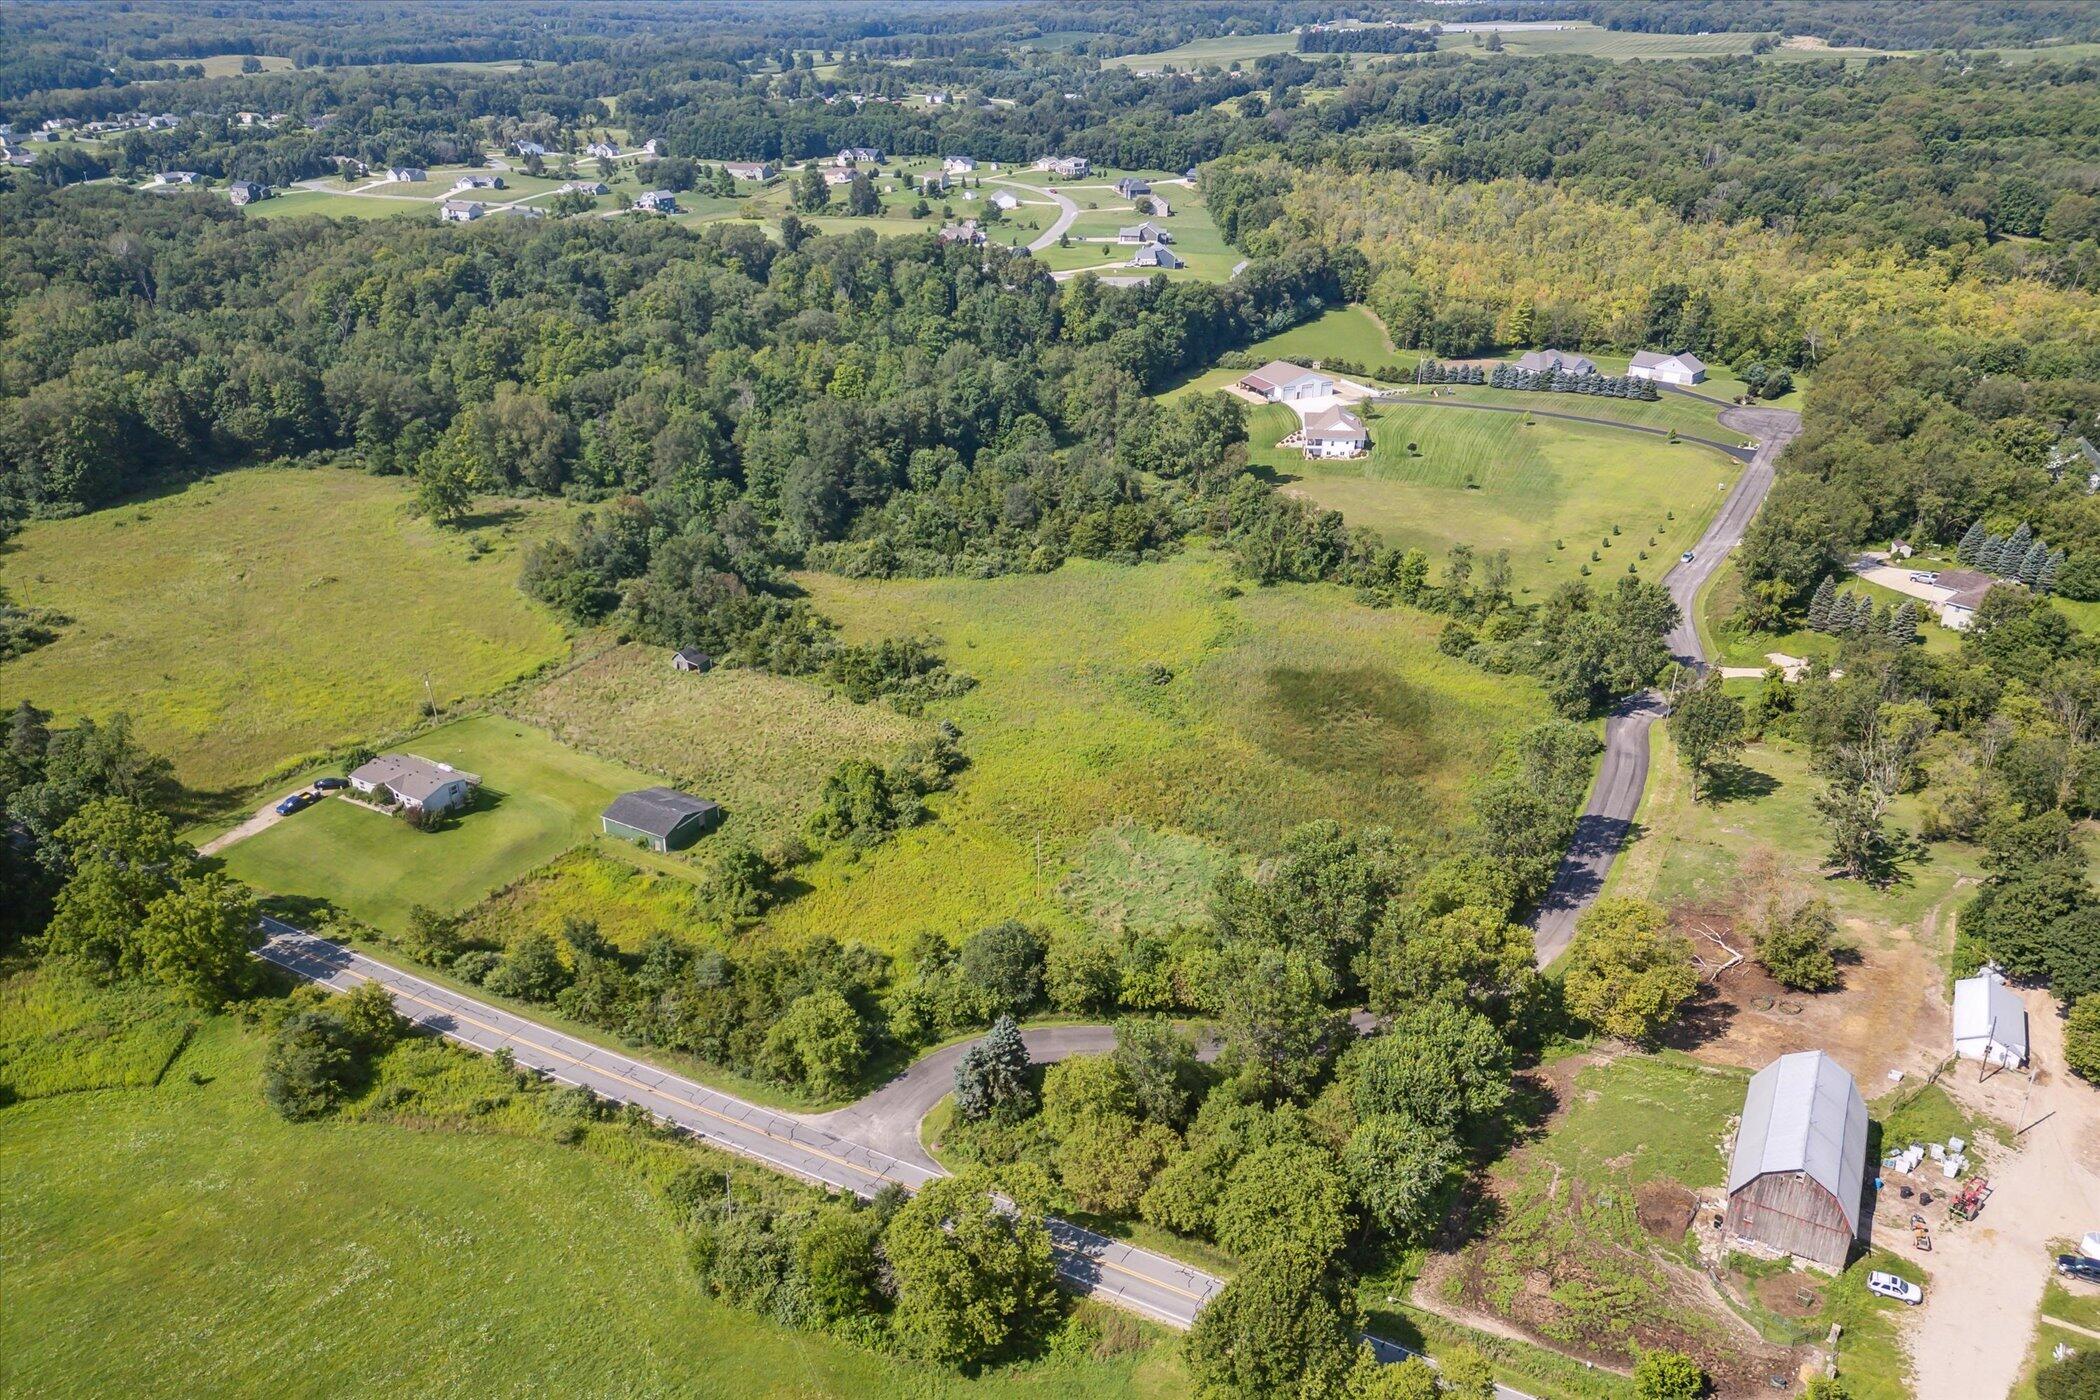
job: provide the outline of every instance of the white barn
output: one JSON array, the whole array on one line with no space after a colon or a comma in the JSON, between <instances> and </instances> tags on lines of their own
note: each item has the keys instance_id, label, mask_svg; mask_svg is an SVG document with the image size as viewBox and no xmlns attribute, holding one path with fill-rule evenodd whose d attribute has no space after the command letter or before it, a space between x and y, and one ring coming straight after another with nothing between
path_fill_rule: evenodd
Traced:
<instances>
[{"instance_id":1,"label":"white barn","mask_svg":"<svg viewBox=\"0 0 2100 1400\"><path fill-rule=\"evenodd\" d=\"M2026 1007L1995 967L1986 966L1979 974L1955 983L1952 1023L1952 1032L1956 1056L2009 1067L2025 1066L2028 1056L2028 1033Z\"/></svg>"},{"instance_id":2,"label":"white barn","mask_svg":"<svg viewBox=\"0 0 2100 1400\"><path fill-rule=\"evenodd\" d=\"M1335 386L1332 378L1285 361L1272 361L1238 380L1239 387L1271 402L1288 402L1333 396Z\"/></svg>"},{"instance_id":3,"label":"white barn","mask_svg":"<svg viewBox=\"0 0 2100 1400\"><path fill-rule=\"evenodd\" d=\"M1700 383L1706 378L1706 366L1698 357L1688 352L1666 355L1657 352L1639 351L1631 357L1628 373L1629 377L1645 379L1676 385L1688 385Z\"/></svg>"}]
</instances>

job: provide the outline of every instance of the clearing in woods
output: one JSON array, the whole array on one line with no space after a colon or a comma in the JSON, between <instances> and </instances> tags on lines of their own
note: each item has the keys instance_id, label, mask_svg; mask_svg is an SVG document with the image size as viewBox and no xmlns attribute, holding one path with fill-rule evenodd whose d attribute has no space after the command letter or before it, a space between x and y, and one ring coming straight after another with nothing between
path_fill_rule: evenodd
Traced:
<instances>
[{"instance_id":1,"label":"clearing in woods","mask_svg":"<svg viewBox=\"0 0 2100 1400\"><path fill-rule=\"evenodd\" d=\"M950 665L980 679L978 688L929 712L959 724L970 763L950 794L934 798L935 819L864 855L835 850L797 874L812 888L768 916L772 927L795 935L820 931L899 948L920 928L958 936L1001 918L1069 919L1057 888L1101 827L1127 823L1197 838L1232 853L1266 854L1292 826L1321 817L1445 831L1463 822L1464 793L1503 737L1548 714L1531 681L1491 676L1437 653L1438 620L1405 608L1366 610L1337 587L1295 585L1239 592L1221 555L1195 549L1162 563L1127 567L1076 559L1049 576L875 582L799 575L818 609L839 621L846 641L925 633L936 640ZM1187 868L1186 852L1164 864Z\"/></svg>"},{"instance_id":2,"label":"clearing in woods","mask_svg":"<svg viewBox=\"0 0 2100 1400\"><path fill-rule=\"evenodd\" d=\"M402 481L342 470L258 468L235 471L77 518L30 524L0 555L0 584L18 605L54 610L70 619L56 642L0 666L0 706L28 699L66 720L129 713L145 746L172 759L178 779L195 790L222 790L254 783L301 754L406 727L429 697L443 705L490 692L566 654L569 642L560 623L516 588L519 547L558 527L568 510L561 502L488 501L463 533L448 533L409 515Z\"/></svg>"}]
</instances>

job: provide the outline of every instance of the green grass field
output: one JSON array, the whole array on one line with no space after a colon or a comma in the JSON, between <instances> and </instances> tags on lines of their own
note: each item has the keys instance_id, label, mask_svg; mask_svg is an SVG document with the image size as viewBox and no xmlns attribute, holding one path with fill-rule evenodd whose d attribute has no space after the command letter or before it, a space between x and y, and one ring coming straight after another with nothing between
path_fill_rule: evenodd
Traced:
<instances>
[{"instance_id":1,"label":"green grass field","mask_svg":"<svg viewBox=\"0 0 2100 1400\"><path fill-rule=\"evenodd\" d=\"M1353 304L1329 308L1313 319L1278 334L1250 343L1243 352L1256 360L1285 359L1304 363L1330 357L1372 366L1396 363L1411 365L1421 358L1418 351L1395 351L1377 319L1364 307ZM1163 390L1157 397L1167 401L1189 393L1211 392L1232 385L1247 372L1243 369L1219 367L1191 373Z\"/></svg>"},{"instance_id":2,"label":"green grass field","mask_svg":"<svg viewBox=\"0 0 2100 1400\"><path fill-rule=\"evenodd\" d=\"M0 971L0 1103L94 1090L149 1087L159 1082L191 1036L198 1018L161 988L139 983L100 988L61 971L27 967Z\"/></svg>"},{"instance_id":3,"label":"green grass field","mask_svg":"<svg viewBox=\"0 0 2100 1400\"><path fill-rule=\"evenodd\" d=\"M579 1146L561 1146L494 1113L483 1130L342 1119L288 1125L265 1108L259 1089L261 1041L223 1017L210 1019L160 1086L16 1103L0 1110L0 1212L9 1223L0 1262L0 1340L9 1390L27 1394L518 1394L523 1393L930 1397L1172 1396L1187 1389L1174 1346L1148 1329L1135 1350L1107 1359L1043 1360L965 1380L712 1302L697 1285L668 1212L621 1134L597 1129ZM649 1163L659 1172L681 1159L719 1170L730 1163L700 1150L657 1146Z\"/></svg>"},{"instance_id":4,"label":"green grass field","mask_svg":"<svg viewBox=\"0 0 2100 1400\"><path fill-rule=\"evenodd\" d=\"M1174 212L1167 217L1141 215L1111 190L1094 191L1072 185L1064 190L1084 206L1088 197L1099 193L1102 208L1081 213L1068 231L1070 247L1050 246L1036 255L1052 271L1095 268L1111 275L1148 275L1148 270L1124 268L1137 248L1113 242L1119 228L1150 219L1172 232L1171 248L1186 261L1186 267L1164 273L1172 279L1226 280L1243 255L1226 245L1203 202L1193 191L1175 186L1163 192Z\"/></svg>"},{"instance_id":5,"label":"green grass field","mask_svg":"<svg viewBox=\"0 0 2100 1400\"><path fill-rule=\"evenodd\" d=\"M450 829L420 833L400 820L343 800L326 800L224 851L228 871L265 893L326 899L355 917L389 932L401 932L413 904L453 914L582 842L600 840L598 814L621 791L658 784L661 778L566 748L538 729L500 716L479 716L443 726L401 743L398 749L474 772L484 780L480 799Z\"/></svg>"},{"instance_id":6,"label":"green grass field","mask_svg":"<svg viewBox=\"0 0 2100 1400\"><path fill-rule=\"evenodd\" d=\"M1290 490L1401 547L1419 547L1436 557L1461 541L1485 552L1508 548L1517 585L1539 593L1580 577L1584 566L1598 585L1626 573L1629 563L1645 578L1658 578L1698 537L1740 472L1740 464L1710 448L1602 427L1540 418L1527 427L1523 416L1426 405L1381 407L1368 414L1372 453L1359 461L1317 462L1273 445L1297 426L1292 409L1270 404L1249 416L1250 460L1273 470Z\"/></svg>"},{"instance_id":7,"label":"green grass field","mask_svg":"<svg viewBox=\"0 0 2100 1400\"><path fill-rule=\"evenodd\" d=\"M721 834L762 844L801 830L814 809L816 793L831 770L847 758L891 759L913 739L932 734L931 722L907 719L883 704L858 705L810 683L746 670L718 669L701 675L674 671L663 650L627 645L593 657L519 699L513 712L577 748L641 768L665 772L680 786L722 804L726 814Z\"/></svg>"},{"instance_id":8,"label":"green grass field","mask_svg":"<svg viewBox=\"0 0 2100 1400\"><path fill-rule=\"evenodd\" d=\"M1731 1117L1740 1112L1747 1073L1715 1068L1673 1053L1657 1055L1627 1055L1607 1064L1585 1068L1575 1077L1571 1111L1538 1146L1541 1157L1578 1179L1599 1183L1616 1178L1634 1186L1665 1178L1693 1190L1722 1185L1726 1163L1719 1149Z\"/></svg>"},{"instance_id":9,"label":"green grass field","mask_svg":"<svg viewBox=\"0 0 2100 1400\"><path fill-rule=\"evenodd\" d=\"M1070 919L1056 889L1102 827L1128 823L1201 840L1231 853L1269 853L1291 826L1320 816L1428 833L1451 830L1466 786L1500 736L1545 714L1529 682L1487 676L1436 653L1437 620L1403 609L1363 610L1337 588L1290 586L1226 596L1230 575L1219 556L1195 550L1163 564L1128 568L1073 560L1051 576L884 582L803 576L818 609L838 620L848 641L922 632L937 638L950 664L979 678L980 687L934 712L959 724L972 765L935 804L935 820L857 859L837 851L799 872L812 889L769 916L778 932L824 932L895 948L921 927L956 935L1004 917Z\"/></svg>"},{"instance_id":10,"label":"green grass field","mask_svg":"<svg viewBox=\"0 0 2100 1400\"><path fill-rule=\"evenodd\" d=\"M1168 50L1119 56L1105 60L1103 65L1133 69L1157 69L1170 67L1184 71L1211 65L1226 67L1268 55L1293 52L1296 46L1295 33L1281 33L1225 36L1193 40Z\"/></svg>"},{"instance_id":11,"label":"green grass field","mask_svg":"<svg viewBox=\"0 0 2100 1400\"><path fill-rule=\"evenodd\" d=\"M1571 21L1556 29L1513 28L1500 31L1504 55L1523 57L1575 55L1617 60L1658 60L1747 55L1761 35L1750 32L1718 32L1706 34L1675 34L1616 31L1583 22ZM1486 35L1470 32L1446 33L1440 39L1439 50L1490 56L1483 46Z\"/></svg>"},{"instance_id":12,"label":"green grass field","mask_svg":"<svg viewBox=\"0 0 2100 1400\"><path fill-rule=\"evenodd\" d=\"M559 526L568 508L552 501L486 503L482 523L455 535L408 516L402 482L339 470L249 469L224 474L157 496L70 519L32 524L0 554L0 583L17 602L69 616L59 641L0 666L0 704L27 698L65 718L130 713L146 745L173 758L179 779L197 790L222 790L255 782L301 754L407 726L428 695L443 704L487 693L567 653L562 625L516 589L519 546Z\"/></svg>"},{"instance_id":13,"label":"green grass field","mask_svg":"<svg viewBox=\"0 0 2100 1400\"><path fill-rule=\"evenodd\" d=\"M195 63L200 64L207 79L241 75L243 62L251 55L237 54L219 54L193 60L172 60L181 64ZM289 57L274 55L252 55L259 62L264 72L281 72L291 70L294 65Z\"/></svg>"}]
</instances>

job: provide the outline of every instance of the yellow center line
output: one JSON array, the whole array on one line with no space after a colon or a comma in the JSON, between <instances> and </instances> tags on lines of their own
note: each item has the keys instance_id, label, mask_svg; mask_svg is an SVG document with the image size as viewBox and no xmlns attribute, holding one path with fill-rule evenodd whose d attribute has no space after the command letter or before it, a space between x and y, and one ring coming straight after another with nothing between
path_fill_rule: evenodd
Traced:
<instances>
[{"instance_id":1,"label":"yellow center line","mask_svg":"<svg viewBox=\"0 0 2100 1400\"><path fill-rule=\"evenodd\" d=\"M552 1056L580 1068L615 1079L661 1101L701 1113L748 1132L754 1133L864 1175L871 1175L870 1169L687 1099L680 1099L614 1070L580 1060L550 1046L527 1042L535 1051ZM475 1025L509 1041L516 1038L512 1032L351 968L341 970L362 981L377 982L394 995L424 1006L443 1015ZM1053 1248L1068 1254L1079 1255L1098 1268L1110 1270L1180 1295L1199 1304L1206 1301L1205 1296L1102 1259L1086 1255L1052 1241Z\"/></svg>"}]
</instances>

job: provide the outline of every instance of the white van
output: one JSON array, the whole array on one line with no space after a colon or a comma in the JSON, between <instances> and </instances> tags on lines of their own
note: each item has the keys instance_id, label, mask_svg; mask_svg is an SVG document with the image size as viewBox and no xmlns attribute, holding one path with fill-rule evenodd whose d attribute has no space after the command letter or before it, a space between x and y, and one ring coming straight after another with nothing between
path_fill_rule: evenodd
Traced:
<instances>
[{"instance_id":1,"label":"white van","mask_svg":"<svg viewBox=\"0 0 2100 1400\"><path fill-rule=\"evenodd\" d=\"M1867 1286L1872 1293L1914 1306L1922 1303L1924 1295L1920 1286L1887 1272L1879 1271L1870 1271L1867 1277Z\"/></svg>"}]
</instances>

